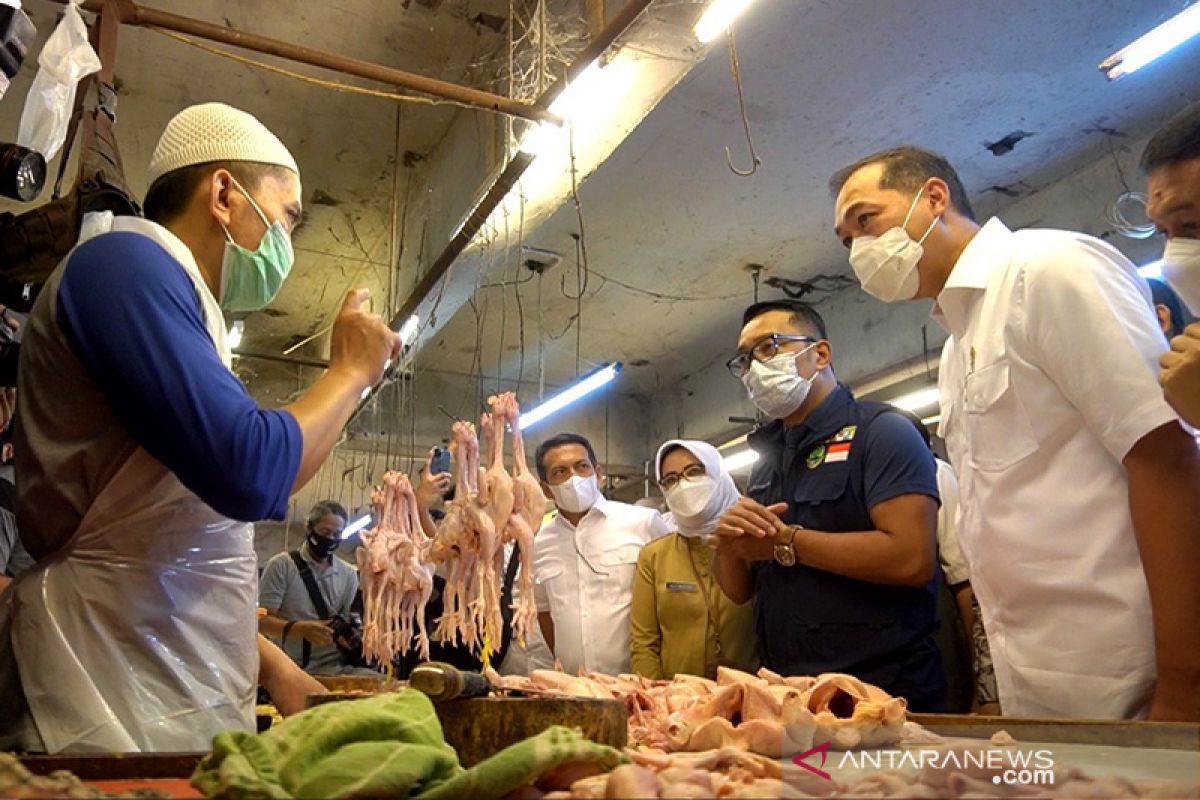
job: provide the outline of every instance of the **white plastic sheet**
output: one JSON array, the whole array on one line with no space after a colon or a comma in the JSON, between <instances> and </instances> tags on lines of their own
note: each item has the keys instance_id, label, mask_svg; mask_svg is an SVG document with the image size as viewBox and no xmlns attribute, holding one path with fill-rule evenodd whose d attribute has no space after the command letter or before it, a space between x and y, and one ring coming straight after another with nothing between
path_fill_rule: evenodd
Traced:
<instances>
[{"instance_id":1,"label":"white plastic sheet","mask_svg":"<svg viewBox=\"0 0 1200 800\"><path fill-rule=\"evenodd\" d=\"M19 127L17 144L40 152L48 162L60 151L64 143L79 81L102 68L99 57L88 41L88 30L73 0L67 6L62 19L50 36L38 59L39 68L26 99Z\"/></svg>"}]
</instances>

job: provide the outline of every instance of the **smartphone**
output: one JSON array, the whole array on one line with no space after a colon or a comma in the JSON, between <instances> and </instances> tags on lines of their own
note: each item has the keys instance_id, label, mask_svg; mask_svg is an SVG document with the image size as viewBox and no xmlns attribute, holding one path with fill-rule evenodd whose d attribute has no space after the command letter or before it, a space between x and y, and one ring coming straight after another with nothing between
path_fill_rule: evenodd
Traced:
<instances>
[{"instance_id":1,"label":"smartphone","mask_svg":"<svg viewBox=\"0 0 1200 800\"><path fill-rule=\"evenodd\" d=\"M440 446L433 447L433 453L430 466L431 474L435 475L443 473L449 473L451 468L451 454L449 450Z\"/></svg>"}]
</instances>

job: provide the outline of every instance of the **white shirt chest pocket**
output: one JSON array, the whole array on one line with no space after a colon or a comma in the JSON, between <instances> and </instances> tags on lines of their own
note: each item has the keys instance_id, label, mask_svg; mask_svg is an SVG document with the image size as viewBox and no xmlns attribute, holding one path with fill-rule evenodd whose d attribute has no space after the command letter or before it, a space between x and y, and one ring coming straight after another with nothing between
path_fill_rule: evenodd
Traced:
<instances>
[{"instance_id":1,"label":"white shirt chest pocket","mask_svg":"<svg viewBox=\"0 0 1200 800\"><path fill-rule=\"evenodd\" d=\"M630 602L632 589L639 555L643 544L624 544L613 547L597 555L595 561L597 570L606 574L603 580L605 592L609 599L615 602Z\"/></svg>"},{"instance_id":2,"label":"white shirt chest pocket","mask_svg":"<svg viewBox=\"0 0 1200 800\"><path fill-rule=\"evenodd\" d=\"M539 558L535 565L535 581L544 591L549 598L561 598L562 591L563 577L565 570L564 564L559 558Z\"/></svg>"},{"instance_id":3,"label":"white shirt chest pocket","mask_svg":"<svg viewBox=\"0 0 1200 800\"><path fill-rule=\"evenodd\" d=\"M965 381L964 424L972 465L982 471L1000 471L1010 467L1037 451L1038 443L1027 413L1013 387L1009 361L1002 360L986 366L968 375Z\"/></svg>"}]
</instances>

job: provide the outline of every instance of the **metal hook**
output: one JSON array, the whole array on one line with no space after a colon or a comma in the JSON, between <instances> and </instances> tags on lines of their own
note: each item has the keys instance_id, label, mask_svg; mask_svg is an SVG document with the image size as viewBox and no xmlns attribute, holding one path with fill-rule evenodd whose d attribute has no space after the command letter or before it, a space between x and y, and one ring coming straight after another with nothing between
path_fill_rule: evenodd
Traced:
<instances>
[{"instance_id":1,"label":"metal hook","mask_svg":"<svg viewBox=\"0 0 1200 800\"><path fill-rule=\"evenodd\" d=\"M753 141L745 103L743 88L740 73L740 66L737 54L734 28L731 24L728 30L728 40L731 69L737 92L740 112L749 152L752 162L749 169L739 169L733 162L731 149L726 145L725 152L727 165L734 174L743 177L755 175L762 160L757 156Z\"/></svg>"}]
</instances>

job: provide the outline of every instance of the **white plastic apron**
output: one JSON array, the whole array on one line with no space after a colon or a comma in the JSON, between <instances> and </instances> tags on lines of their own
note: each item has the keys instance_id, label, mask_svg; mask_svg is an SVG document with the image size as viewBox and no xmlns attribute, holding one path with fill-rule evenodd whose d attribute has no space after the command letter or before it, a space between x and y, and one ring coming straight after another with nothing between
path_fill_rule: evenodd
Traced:
<instances>
[{"instance_id":1,"label":"white plastic apron","mask_svg":"<svg viewBox=\"0 0 1200 800\"><path fill-rule=\"evenodd\" d=\"M69 542L23 575L0 600L0 636L10 637L14 659L0 665L0 693L22 692L46 751L159 751L208 750L212 735L227 729L253 730L253 705L258 669L256 621L256 565L252 526L222 517L180 483L168 469L139 447L96 498ZM162 229L143 220L121 218L111 228L136 231L157 240L181 263L196 285L214 343L228 365L230 358L219 307L201 278L189 250Z\"/></svg>"}]
</instances>

